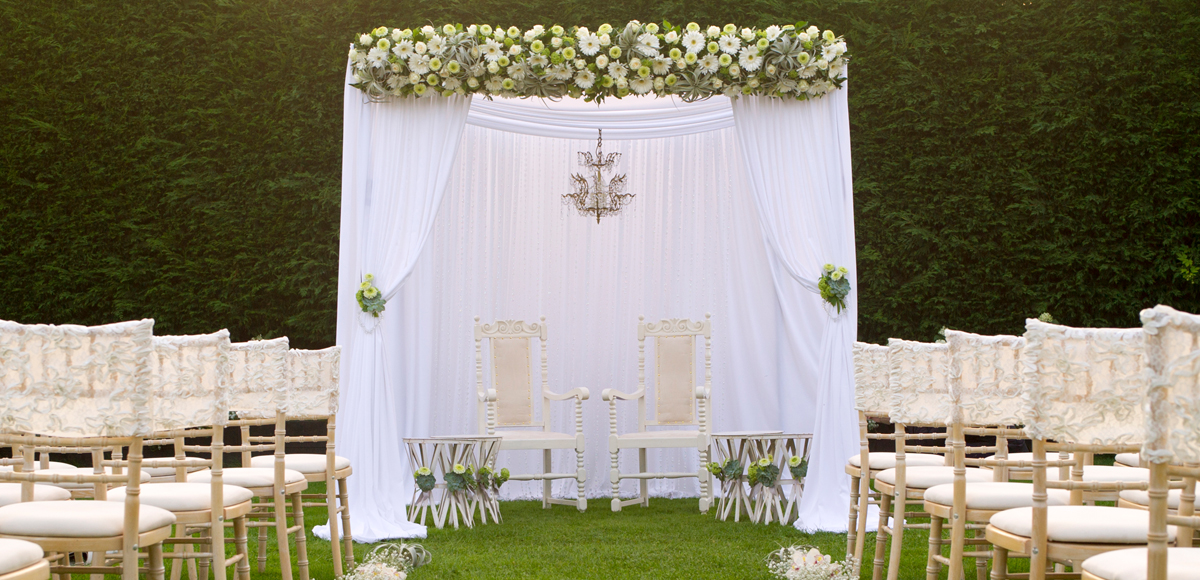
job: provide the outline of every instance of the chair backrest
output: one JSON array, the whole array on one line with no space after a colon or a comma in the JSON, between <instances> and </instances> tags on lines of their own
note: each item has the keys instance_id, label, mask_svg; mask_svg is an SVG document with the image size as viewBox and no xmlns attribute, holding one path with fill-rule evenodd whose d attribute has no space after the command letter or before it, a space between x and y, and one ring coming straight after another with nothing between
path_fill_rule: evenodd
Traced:
<instances>
[{"instance_id":1,"label":"chair backrest","mask_svg":"<svg viewBox=\"0 0 1200 580\"><path fill-rule=\"evenodd\" d=\"M949 349L947 344L941 343L932 344L891 338L888 343L889 387L891 395L891 418L893 422L910 425L946 425L952 413L948 382L949 364Z\"/></svg>"},{"instance_id":2,"label":"chair backrest","mask_svg":"<svg viewBox=\"0 0 1200 580\"><path fill-rule=\"evenodd\" d=\"M1152 463L1200 464L1200 316L1181 312L1160 304L1152 309L1142 310L1141 317L1146 338L1148 362L1153 374L1148 395L1150 413L1145 418L1146 439L1143 445L1142 456Z\"/></svg>"},{"instance_id":3,"label":"chair backrest","mask_svg":"<svg viewBox=\"0 0 1200 580\"><path fill-rule=\"evenodd\" d=\"M293 417L328 417L336 414L338 409L339 384L340 346L334 346L320 350L288 350L287 357L289 388L289 414Z\"/></svg>"},{"instance_id":4,"label":"chair backrest","mask_svg":"<svg viewBox=\"0 0 1200 580\"><path fill-rule=\"evenodd\" d=\"M706 313L704 321L694 321L687 319L664 319L656 323L646 323L643 317L639 317L638 335L639 345L639 389L645 389L645 343L647 337L653 338L655 345L655 407L653 420L644 420L644 397L639 404L639 422L643 425L696 425L701 423L696 416L697 403L696 390L696 337L704 336L704 362L705 368L704 387L706 391L711 388L711 317Z\"/></svg>"},{"instance_id":5,"label":"chair backrest","mask_svg":"<svg viewBox=\"0 0 1200 580\"><path fill-rule=\"evenodd\" d=\"M1023 377L1021 365L1021 353L1025 346L1025 338L1005 335L985 336L946 329L945 334L949 351L949 384L952 412L949 421L974 426L999 426L1016 425L1022 423L1022 405Z\"/></svg>"},{"instance_id":6,"label":"chair backrest","mask_svg":"<svg viewBox=\"0 0 1200 580\"><path fill-rule=\"evenodd\" d=\"M1026 346L1022 357L1025 389L1022 418L1030 437L1068 444L1104 445L1140 444L1144 439L1145 422L1142 405L1149 383L1145 352L1145 334L1142 329L1076 328L1046 323L1029 318L1026 322Z\"/></svg>"},{"instance_id":7,"label":"chair backrest","mask_svg":"<svg viewBox=\"0 0 1200 580\"><path fill-rule=\"evenodd\" d=\"M153 319L90 327L67 325L27 325L0 320L0 431L66 437L128 437L149 435L155 429L150 407L153 385L149 370L153 344Z\"/></svg>"},{"instance_id":8,"label":"chair backrest","mask_svg":"<svg viewBox=\"0 0 1200 580\"><path fill-rule=\"evenodd\" d=\"M156 432L194 427L222 426L226 424L232 396L229 385L231 371L229 334L226 329L213 334L188 336L153 336L154 353L150 358L150 370L157 388L151 409Z\"/></svg>"},{"instance_id":9,"label":"chair backrest","mask_svg":"<svg viewBox=\"0 0 1200 580\"><path fill-rule=\"evenodd\" d=\"M277 412L288 413L288 388L287 355L289 345L287 337L231 344L229 350L230 368L230 384L232 392L230 410L236 411L240 419L259 419L274 418Z\"/></svg>"},{"instance_id":10,"label":"chair backrest","mask_svg":"<svg viewBox=\"0 0 1200 580\"><path fill-rule=\"evenodd\" d=\"M855 408L865 413L875 415L889 415L891 400L889 386L888 347L869 343L855 342L853 346L853 354L855 371Z\"/></svg>"},{"instance_id":11,"label":"chair backrest","mask_svg":"<svg viewBox=\"0 0 1200 580\"><path fill-rule=\"evenodd\" d=\"M503 320L481 325L477 316L475 324L477 390L479 395L478 419L481 433L490 434L498 427L545 425L545 415L540 423L534 420L534 415L531 380L532 368L531 357L532 341L535 337L540 341L541 389L543 393L548 387L548 370L546 348L547 335L545 318L541 317L538 323L529 323L519 320ZM491 358L490 384L496 398L489 402L484 381L484 367L482 345L484 340L488 341Z\"/></svg>"}]
</instances>

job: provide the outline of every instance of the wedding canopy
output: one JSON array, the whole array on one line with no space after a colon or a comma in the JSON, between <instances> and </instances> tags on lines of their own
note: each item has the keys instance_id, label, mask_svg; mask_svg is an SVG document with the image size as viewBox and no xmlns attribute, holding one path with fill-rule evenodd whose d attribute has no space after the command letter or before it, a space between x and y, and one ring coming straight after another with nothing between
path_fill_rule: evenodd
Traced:
<instances>
[{"instance_id":1,"label":"wedding canopy","mask_svg":"<svg viewBox=\"0 0 1200 580\"><path fill-rule=\"evenodd\" d=\"M714 431L776 429L814 433L811 465L797 528L845 531L849 491L843 463L858 447L851 350L856 334L856 298L852 291L841 314L820 300L816 285L823 264L847 265L852 288L856 284L847 90L839 89L807 101L751 94L733 99L720 95L694 102L652 95L593 103L577 99L495 99L458 94L383 99L366 97L352 64L346 81L337 342L343 347L337 453L352 459L353 536L360 541L423 536L424 527L406 521L404 510L414 482L403 451L402 437L475 433L474 320L547 318L551 391L587 387L594 396L584 403L588 497L608 497L607 406L598 395L605 387L632 391L636 382L636 326L639 314L649 319L713 317ZM620 214L597 222L562 204L577 151L591 151L601 128L606 150L623 153L620 167L636 197ZM378 320L362 313L354 295L368 272L389 302ZM651 452L652 471L695 471L695 453ZM695 480L654 481L651 493L667 496L697 495ZM499 463L521 473L536 458L504 451ZM534 484L509 482L505 497L534 497ZM568 425L568 407L546 409L555 425ZM558 481L554 491L568 496L575 482ZM623 413L620 429L633 429L634 413Z\"/></svg>"}]
</instances>

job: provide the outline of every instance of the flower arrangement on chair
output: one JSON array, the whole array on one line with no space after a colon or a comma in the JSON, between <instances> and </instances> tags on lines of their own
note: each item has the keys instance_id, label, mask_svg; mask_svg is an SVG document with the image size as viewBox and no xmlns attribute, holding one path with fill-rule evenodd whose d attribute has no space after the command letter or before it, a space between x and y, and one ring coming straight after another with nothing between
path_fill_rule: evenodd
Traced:
<instances>
[{"instance_id":1,"label":"flower arrangement on chair","mask_svg":"<svg viewBox=\"0 0 1200 580\"><path fill-rule=\"evenodd\" d=\"M356 567L354 571L341 577L341 580L405 580L414 568L427 564L432 561L432 556L420 544L386 543L378 546L369 553L361 564Z\"/></svg>"},{"instance_id":2,"label":"flower arrangement on chair","mask_svg":"<svg viewBox=\"0 0 1200 580\"><path fill-rule=\"evenodd\" d=\"M850 290L850 285L847 277L848 269L844 267L836 267L831 264L825 264L820 278L818 282L818 286L822 299L835 308L838 314L846 308L845 299Z\"/></svg>"},{"instance_id":3,"label":"flower arrangement on chair","mask_svg":"<svg viewBox=\"0 0 1200 580\"><path fill-rule=\"evenodd\" d=\"M787 580L855 580L859 578L859 566L857 560L849 558L844 562L834 562L830 556L823 554L813 546L789 546L771 553L767 558L767 568L775 577Z\"/></svg>"}]
</instances>

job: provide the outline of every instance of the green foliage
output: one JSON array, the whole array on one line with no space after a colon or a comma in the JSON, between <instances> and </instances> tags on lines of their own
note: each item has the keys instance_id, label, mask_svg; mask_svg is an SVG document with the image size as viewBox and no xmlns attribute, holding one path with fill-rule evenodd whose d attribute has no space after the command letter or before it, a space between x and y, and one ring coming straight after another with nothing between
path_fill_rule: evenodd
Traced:
<instances>
[{"instance_id":1,"label":"green foliage","mask_svg":"<svg viewBox=\"0 0 1200 580\"><path fill-rule=\"evenodd\" d=\"M1200 61L1200 6L1192 0L1114 0L966 3L943 0L866 0L709 2L547 1L472 2L215 0L140 3L78 1L0 3L0 136L0 318L49 323L98 323L153 316L161 333L195 333L228 327L236 340L287 335L297 347L320 347L334 342L339 211L342 84L348 38L381 24L410 26L451 21L527 26L551 21L589 26L631 20L760 25L804 20L845 35L854 61L850 77L860 339L879 342L890 336L929 339L942 325L985 333L1021 331L1023 316L1047 310L1069 325L1135 326L1139 309L1157 303L1200 311L1200 287L1182 277L1176 249L1200 247L1200 103L1196 63Z\"/></svg>"}]
</instances>

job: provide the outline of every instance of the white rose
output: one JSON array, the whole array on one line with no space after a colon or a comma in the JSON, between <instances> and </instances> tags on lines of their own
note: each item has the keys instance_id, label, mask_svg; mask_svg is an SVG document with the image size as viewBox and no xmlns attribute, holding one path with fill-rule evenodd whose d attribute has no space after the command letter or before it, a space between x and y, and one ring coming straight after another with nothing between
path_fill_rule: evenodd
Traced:
<instances>
[{"instance_id":1,"label":"white rose","mask_svg":"<svg viewBox=\"0 0 1200 580\"><path fill-rule=\"evenodd\" d=\"M811 37L815 37L819 35L819 28L815 26L811 26L806 29L806 33Z\"/></svg>"},{"instance_id":2,"label":"white rose","mask_svg":"<svg viewBox=\"0 0 1200 580\"><path fill-rule=\"evenodd\" d=\"M434 26L427 25L421 28L421 32L427 37L432 36L435 32Z\"/></svg>"},{"instance_id":3,"label":"white rose","mask_svg":"<svg viewBox=\"0 0 1200 580\"><path fill-rule=\"evenodd\" d=\"M359 40L360 44L369 45L373 44L373 40L371 36L366 34L361 34Z\"/></svg>"},{"instance_id":4,"label":"white rose","mask_svg":"<svg viewBox=\"0 0 1200 580\"><path fill-rule=\"evenodd\" d=\"M556 48L560 48L562 45L563 41L561 37L560 37L555 36L557 37L555 37L551 39L551 43L552 47Z\"/></svg>"},{"instance_id":5,"label":"white rose","mask_svg":"<svg viewBox=\"0 0 1200 580\"><path fill-rule=\"evenodd\" d=\"M609 34L602 34L599 38L600 44L603 46L609 46L611 43L611 38Z\"/></svg>"},{"instance_id":6,"label":"white rose","mask_svg":"<svg viewBox=\"0 0 1200 580\"><path fill-rule=\"evenodd\" d=\"M666 42L673 44L679 40L679 36L677 31L672 30L666 34L664 38L665 38Z\"/></svg>"},{"instance_id":7,"label":"white rose","mask_svg":"<svg viewBox=\"0 0 1200 580\"><path fill-rule=\"evenodd\" d=\"M720 36L721 32L720 28L716 26L711 26L706 30L708 38L716 38Z\"/></svg>"},{"instance_id":8,"label":"white rose","mask_svg":"<svg viewBox=\"0 0 1200 580\"><path fill-rule=\"evenodd\" d=\"M608 65L608 57L602 54L597 57L595 63L598 68L606 68Z\"/></svg>"}]
</instances>

